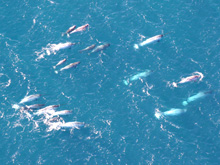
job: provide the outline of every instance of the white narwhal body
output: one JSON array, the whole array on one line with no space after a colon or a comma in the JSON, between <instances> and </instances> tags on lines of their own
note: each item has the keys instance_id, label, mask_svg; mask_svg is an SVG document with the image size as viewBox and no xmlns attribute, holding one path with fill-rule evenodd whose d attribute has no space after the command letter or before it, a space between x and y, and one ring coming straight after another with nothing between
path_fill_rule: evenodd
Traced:
<instances>
[{"instance_id":1,"label":"white narwhal body","mask_svg":"<svg viewBox=\"0 0 220 165\"><path fill-rule=\"evenodd\" d=\"M157 35L153 37L149 38L146 40L138 44L135 44L134 47L135 49L139 49L139 47L145 46L152 43L157 42L159 42L162 38L164 35L160 34L162 35Z\"/></svg>"},{"instance_id":2,"label":"white narwhal body","mask_svg":"<svg viewBox=\"0 0 220 165\"><path fill-rule=\"evenodd\" d=\"M41 96L40 94L37 94L33 95L25 96L18 104L14 104L12 107L12 108L17 109L21 108L20 107L20 104L22 104L33 101L37 99Z\"/></svg>"},{"instance_id":3,"label":"white narwhal body","mask_svg":"<svg viewBox=\"0 0 220 165\"><path fill-rule=\"evenodd\" d=\"M80 122L74 121L76 122L56 122L48 123L49 127L48 131L49 129L49 131L54 130L59 130L61 128L68 128L73 129L77 128L75 129L81 129L79 128L84 127L85 123L84 122Z\"/></svg>"},{"instance_id":4,"label":"white narwhal body","mask_svg":"<svg viewBox=\"0 0 220 165\"><path fill-rule=\"evenodd\" d=\"M183 107L184 106L187 106L189 103L197 100L203 98L209 94L213 93L211 92L213 91L208 91L204 92L200 92L195 95L191 96L192 97L187 98L187 100L182 102Z\"/></svg>"},{"instance_id":5,"label":"white narwhal body","mask_svg":"<svg viewBox=\"0 0 220 165\"><path fill-rule=\"evenodd\" d=\"M46 116L48 118L53 118L55 116L68 115L72 113L72 111L70 110L61 110L63 111L59 111L53 112L51 113Z\"/></svg>"},{"instance_id":6,"label":"white narwhal body","mask_svg":"<svg viewBox=\"0 0 220 165\"><path fill-rule=\"evenodd\" d=\"M129 82L137 80L141 78L142 78L146 77L150 75L152 71L150 70L146 70L146 71L138 73L125 80L123 80L123 83L126 85L130 84L129 83Z\"/></svg>"}]
</instances>

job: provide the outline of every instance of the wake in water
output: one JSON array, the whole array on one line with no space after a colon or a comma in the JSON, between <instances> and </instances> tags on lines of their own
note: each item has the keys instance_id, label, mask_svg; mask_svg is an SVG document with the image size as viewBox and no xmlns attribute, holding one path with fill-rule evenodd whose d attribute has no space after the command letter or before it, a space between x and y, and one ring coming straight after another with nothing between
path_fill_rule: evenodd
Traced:
<instances>
[{"instance_id":1,"label":"wake in water","mask_svg":"<svg viewBox=\"0 0 220 165\"><path fill-rule=\"evenodd\" d=\"M78 129L84 126L84 123L75 121L73 122L65 122L60 116L73 114L72 113L72 110L66 110L56 111L57 108L61 106L59 105L50 105L43 108L40 108L45 105L43 104L38 104L28 105L24 105L24 104L38 99L41 95L40 94L36 94L32 95L26 96L17 104L15 104L11 107L17 110L20 109L20 112L26 114L29 121L31 120L34 121L35 125L39 122L32 119L36 116L44 115L45 119L44 118L44 123L49 126L48 131L54 130L58 130L62 128L69 128L73 129L76 128ZM29 112L33 112L32 114Z\"/></svg>"},{"instance_id":2,"label":"wake in water","mask_svg":"<svg viewBox=\"0 0 220 165\"><path fill-rule=\"evenodd\" d=\"M5 88L10 86L11 82L11 80L6 74L0 73L0 88Z\"/></svg>"},{"instance_id":3,"label":"wake in water","mask_svg":"<svg viewBox=\"0 0 220 165\"><path fill-rule=\"evenodd\" d=\"M41 96L40 94L37 94L33 95L26 96L17 104L15 104L11 107L15 109L16 109L16 110L20 108L21 104L22 104L33 101L37 99Z\"/></svg>"},{"instance_id":4,"label":"wake in water","mask_svg":"<svg viewBox=\"0 0 220 165\"><path fill-rule=\"evenodd\" d=\"M136 74L125 80L123 80L123 83L126 85L128 85L130 82L135 81L141 78L143 78L148 76L153 72L150 70L146 70L146 71L138 73L139 74Z\"/></svg>"},{"instance_id":5,"label":"wake in water","mask_svg":"<svg viewBox=\"0 0 220 165\"><path fill-rule=\"evenodd\" d=\"M84 122L76 122L78 121L72 122L63 122L60 121L56 122L52 122L48 123L49 127L47 130L48 131L56 130L60 130L62 128L79 129L80 129L80 128L85 126Z\"/></svg>"},{"instance_id":6,"label":"wake in water","mask_svg":"<svg viewBox=\"0 0 220 165\"><path fill-rule=\"evenodd\" d=\"M37 56L36 61L40 60L40 59L44 58L45 55L49 55L48 56L52 54L56 54L56 52L63 49L67 49L72 47L72 46L76 44L76 43L67 42L65 43L53 44L49 44L39 52L34 52L36 53L38 57Z\"/></svg>"}]
</instances>

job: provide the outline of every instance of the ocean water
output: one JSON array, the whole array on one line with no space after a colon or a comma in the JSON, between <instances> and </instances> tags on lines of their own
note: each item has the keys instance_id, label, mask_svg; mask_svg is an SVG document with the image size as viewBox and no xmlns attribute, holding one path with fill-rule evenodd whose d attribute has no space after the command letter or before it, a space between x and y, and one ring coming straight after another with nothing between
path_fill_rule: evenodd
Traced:
<instances>
[{"instance_id":1,"label":"ocean water","mask_svg":"<svg viewBox=\"0 0 220 165\"><path fill-rule=\"evenodd\" d=\"M100 1L43 0L31 1L27 0L13 1L1 0L0 5L0 54L1 58L0 75L1 104L0 113L0 145L1 149L0 158L1 164L143 164L220 164L220 107L219 102L220 56L220 1L216 0L206 1L202 0L158 1L147 0L133 1ZM59 110L67 109L73 110L73 114L63 117L65 121L78 121L85 122L85 127L78 129L64 129L48 131L48 126L41 121L43 117L35 117L31 111L30 116L12 108L12 105L18 103L25 95L42 94L42 98L27 104L61 104ZM36 60L48 44L57 44L67 42L80 42L69 49L61 50L54 54L49 55L45 54L43 58ZM180 84L178 88L174 88L171 83L180 81L181 77L189 76L196 71L204 73L203 81ZM178 116L166 117L159 120L154 116L156 110L166 111L172 108L187 108L187 112ZM169 33L159 42L135 50L132 46L152 36ZM91 54L85 53L80 54L78 51L92 44L102 45L100 44L111 43L110 47L101 52ZM56 63L67 57L67 62L57 69L76 61L81 61L78 67L55 74L53 67ZM186 107L182 107L182 101L201 91L211 91L212 94L204 98L191 103ZM126 86L122 81L146 69L154 70L150 76L132 82ZM72 34L68 37L62 35L69 27L75 25L80 26L87 23L91 26L85 31Z\"/></svg>"}]
</instances>

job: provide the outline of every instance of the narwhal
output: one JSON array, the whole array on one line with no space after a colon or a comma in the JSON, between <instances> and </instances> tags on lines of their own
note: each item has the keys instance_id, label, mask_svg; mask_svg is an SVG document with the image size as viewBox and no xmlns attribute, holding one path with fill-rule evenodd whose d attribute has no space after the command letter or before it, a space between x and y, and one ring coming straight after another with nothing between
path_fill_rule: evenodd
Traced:
<instances>
[{"instance_id":1,"label":"narwhal","mask_svg":"<svg viewBox=\"0 0 220 165\"><path fill-rule=\"evenodd\" d=\"M127 84L128 86L129 82L137 80L141 78L146 77L150 75L152 71L150 70L144 70L146 71L142 72L136 74L125 80L123 80L123 82L126 86Z\"/></svg>"},{"instance_id":2,"label":"narwhal","mask_svg":"<svg viewBox=\"0 0 220 165\"><path fill-rule=\"evenodd\" d=\"M176 116L186 112L188 110L186 109L172 108L170 110L163 112L161 112L157 110L156 114L155 112L155 116L158 120L159 119L163 116Z\"/></svg>"},{"instance_id":3,"label":"narwhal","mask_svg":"<svg viewBox=\"0 0 220 165\"><path fill-rule=\"evenodd\" d=\"M181 81L177 82L178 83L173 82L172 85L175 87L177 87L177 84L181 84L193 81L198 81L196 80L201 81L203 81L201 80L205 77L204 76L201 72L195 72L191 74L193 75L185 78L182 78Z\"/></svg>"},{"instance_id":4,"label":"narwhal","mask_svg":"<svg viewBox=\"0 0 220 165\"><path fill-rule=\"evenodd\" d=\"M187 100L182 102L182 105L186 106L187 105L191 102L195 101L201 98L203 98L208 95L212 93L212 91L208 91L204 92L200 92L195 95L191 96L192 97L187 98Z\"/></svg>"},{"instance_id":5,"label":"narwhal","mask_svg":"<svg viewBox=\"0 0 220 165\"><path fill-rule=\"evenodd\" d=\"M144 41L138 44L134 44L134 48L137 49L139 49L139 47L142 47L155 42L159 42L163 37L165 35L170 34L168 33L165 34L157 35L147 39L147 40Z\"/></svg>"},{"instance_id":6,"label":"narwhal","mask_svg":"<svg viewBox=\"0 0 220 165\"><path fill-rule=\"evenodd\" d=\"M37 99L42 95L40 94L35 94L33 95L25 96L18 104L14 104L12 107L12 108L17 109L21 108L20 107L20 104L22 104L33 101Z\"/></svg>"}]
</instances>

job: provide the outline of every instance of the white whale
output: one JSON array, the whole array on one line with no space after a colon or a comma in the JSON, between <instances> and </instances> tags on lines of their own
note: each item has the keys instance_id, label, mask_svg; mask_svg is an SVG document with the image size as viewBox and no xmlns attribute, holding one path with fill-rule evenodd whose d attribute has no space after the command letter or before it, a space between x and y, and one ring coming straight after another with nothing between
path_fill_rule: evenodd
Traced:
<instances>
[{"instance_id":1,"label":"white whale","mask_svg":"<svg viewBox=\"0 0 220 165\"><path fill-rule=\"evenodd\" d=\"M60 127L63 128L75 128L79 129L79 128L84 126L85 125L84 122L79 122L75 121L77 122L68 122L60 124Z\"/></svg>"},{"instance_id":2,"label":"white whale","mask_svg":"<svg viewBox=\"0 0 220 165\"><path fill-rule=\"evenodd\" d=\"M138 73L139 74L136 74L125 80L123 80L123 82L126 86L127 84L128 86L129 82L137 80L141 78L146 77L150 75L152 71L150 70L146 70L146 71Z\"/></svg>"},{"instance_id":3,"label":"white whale","mask_svg":"<svg viewBox=\"0 0 220 165\"><path fill-rule=\"evenodd\" d=\"M47 54L50 55L52 53L56 54L56 52L63 49L67 49L72 47L72 46L76 44L76 43L67 42L66 43L52 44L48 44L46 49L45 47L45 49ZM40 56L39 58L41 58Z\"/></svg>"},{"instance_id":4,"label":"white whale","mask_svg":"<svg viewBox=\"0 0 220 165\"><path fill-rule=\"evenodd\" d=\"M28 102L33 101L37 99L41 96L40 94L36 94L34 95L26 96L18 103L21 104Z\"/></svg>"},{"instance_id":5,"label":"white whale","mask_svg":"<svg viewBox=\"0 0 220 165\"><path fill-rule=\"evenodd\" d=\"M37 116L42 115L44 114L45 115L50 114L51 115L55 113L55 110L53 109L47 109L43 111L42 110L38 110L38 111L33 114L35 115L39 115Z\"/></svg>"},{"instance_id":6,"label":"white whale","mask_svg":"<svg viewBox=\"0 0 220 165\"><path fill-rule=\"evenodd\" d=\"M175 108L171 108L170 110L163 112L158 111L155 113L155 117L158 119L159 119L163 116L176 116L186 112L188 110L186 109L181 109Z\"/></svg>"},{"instance_id":7,"label":"white whale","mask_svg":"<svg viewBox=\"0 0 220 165\"><path fill-rule=\"evenodd\" d=\"M76 122L56 122L48 123L49 127L48 129L49 131L54 130L59 130L61 128L69 128L73 129L77 128L75 129L81 129L79 128L84 127L85 123L84 122L80 122L74 121Z\"/></svg>"},{"instance_id":8,"label":"white whale","mask_svg":"<svg viewBox=\"0 0 220 165\"><path fill-rule=\"evenodd\" d=\"M52 118L55 116L68 115L72 113L72 111L70 110L61 110L63 111L59 111L53 112L46 116L46 118L49 118L47 119Z\"/></svg>"},{"instance_id":9,"label":"white whale","mask_svg":"<svg viewBox=\"0 0 220 165\"><path fill-rule=\"evenodd\" d=\"M38 109L44 106L46 104L35 104L31 105L25 105L23 108L26 110L31 110Z\"/></svg>"},{"instance_id":10,"label":"white whale","mask_svg":"<svg viewBox=\"0 0 220 165\"><path fill-rule=\"evenodd\" d=\"M38 110L33 114L35 115L39 115L37 116L44 114L49 114L51 115L56 112L54 111L61 105L50 105L48 106Z\"/></svg>"},{"instance_id":11,"label":"white whale","mask_svg":"<svg viewBox=\"0 0 220 165\"><path fill-rule=\"evenodd\" d=\"M37 94L33 95L26 96L17 104L15 104L11 107L15 109L16 109L16 110L20 108L20 104L22 104L33 101L37 99L42 95L40 94Z\"/></svg>"},{"instance_id":12,"label":"white whale","mask_svg":"<svg viewBox=\"0 0 220 165\"><path fill-rule=\"evenodd\" d=\"M187 98L187 100L182 102L182 105L185 106L189 104L189 103L197 100L201 98L203 98L209 94L213 93L211 92L213 91L207 91L205 92L200 92L195 95L191 96L192 97Z\"/></svg>"},{"instance_id":13,"label":"white whale","mask_svg":"<svg viewBox=\"0 0 220 165\"><path fill-rule=\"evenodd\" d=\"M162 33L161 35L157 35L153 37L149 38L146 40L138 44L134 44L134 48L137 49L139 49L139 47L145 46L152 43L157 42L159 42L162 38L164 36Z\"/></svg>"}]
</instances>

